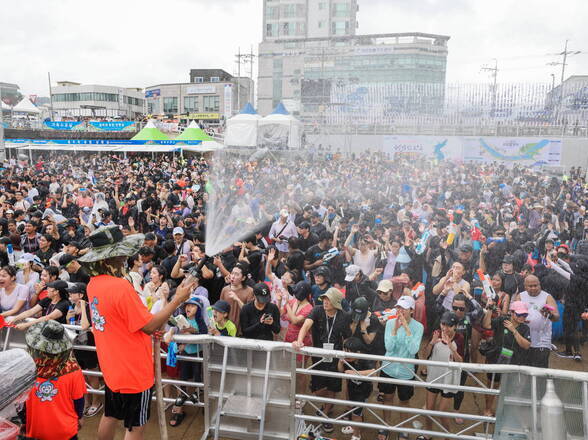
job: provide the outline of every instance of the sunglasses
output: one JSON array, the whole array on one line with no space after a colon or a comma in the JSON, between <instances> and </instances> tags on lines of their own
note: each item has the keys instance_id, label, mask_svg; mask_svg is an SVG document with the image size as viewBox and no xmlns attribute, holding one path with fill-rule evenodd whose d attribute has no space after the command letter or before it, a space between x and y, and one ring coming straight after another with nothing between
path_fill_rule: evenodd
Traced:
<instances>
[{"instance_id":1,"label":"sunglasses","mask_svg":"<svg viewBox=\"0 0 588 440\"><path fill-rule=\"evenodd\" d=\"M452 305L452 309L455 311L465 311L466 309L465 307L453 306Z\"/></svg>"},{"instance_id":2,"label":"sunglasses","mask_svg":"<svg viewBox=\"0 0 588 440\"><path fill-rule=\"evenodd\" d=\"M517 316L515 317L522 317L526 318L528 317L528 313L522 313L520 314L515 312L513 313Z\"/></svg>"},{"instance_id":3,"label":"sunglasses","mask_svg":"<svg viewBox=\"0 0 588 440\"><path fill-rule=\"evenodd\" d=\"M385 291L378 291L376 292L380 295L387 295L391 294L391 291L383 292Z\"/></svg>"}]
</instances>

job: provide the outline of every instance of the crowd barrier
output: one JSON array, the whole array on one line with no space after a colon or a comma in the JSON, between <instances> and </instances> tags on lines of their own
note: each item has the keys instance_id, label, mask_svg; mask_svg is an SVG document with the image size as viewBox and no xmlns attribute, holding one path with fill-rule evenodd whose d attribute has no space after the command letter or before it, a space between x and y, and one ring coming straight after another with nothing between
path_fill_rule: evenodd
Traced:
<instances>
[{"instance_id":1,"label":"crowd barrier","mask_svg":"<svg viewBox=\"0 0 588 440\"><path fill-rule=\"evenodd\" d=\"M588 373L515 366L436 362L416 359L402 359L305 347L300 351L293 350L290 344L225 337L179 335L175 337L177 343L199 344L202 350L200 357L178 356L178 360L202 363L202 382L163 379L164 387L187 395L198 389L201 395L195 404L187 400L186 404L203 408L202 419L203 433L201 438L266 439L295 439L309 431L317 432L322 423L330 423L338 427L350 425L368 429L452 439L475 440L482 438L530 440L583 439L588 435ZM391 406L369 401L362 403L346 400L342 392L335 398L320 397L297 391L297 383L302 377L311 375L368 381L376 387L377 383L406 384L419 389L431 387L478 396L498 396L496 418L469 412L433 411L415 407ZM420 368L439 367L447 368L447 373L468 377L464 385L449 385L426 381L415 373L412 381L379 377L378 371L388 362L415 364ZM368 359L376 362L376 371L368 377L316 369L326 358L349 359ZM24 332L7 328L0 331L1 349L24 348ZM451 433L437 420L442 417L461 417L465 423ZM487 386L485 380L486 373L502 374L501 390ZM364 422L347 420L346 416L360 406L364 411ZM382 416L382 411L391 411L401 418L397 423L387 423ZM321 404L335 404L337 416L330 416L321 411ZM417 419L423 421L431 418L433 428L427 430L411 423ZM302 365L296 359L300 353L313 358L313 362ZM103 389L87 388L90 394L104 394ZM73 345L77 350L96 350L90 346ZM85 371L85 376L101 376L100 371ZM76 326L66 326L72 334L81 329ZM169 407L175 398L167 396L164 400ZM167 353L161 352L162 360Z\"/></svg>"}]
</instances>

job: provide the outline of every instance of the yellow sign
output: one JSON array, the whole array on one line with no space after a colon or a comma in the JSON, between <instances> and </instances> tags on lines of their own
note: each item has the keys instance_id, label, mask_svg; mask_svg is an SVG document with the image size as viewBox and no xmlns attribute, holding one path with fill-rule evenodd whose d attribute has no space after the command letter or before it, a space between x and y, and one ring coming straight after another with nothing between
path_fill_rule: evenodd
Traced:
<instances>
[{"instance_id":1,"label":"yellow sign","mask_svg":"<svg viewBox=\"0 0 588 440\"><path fill-rule=\"evenodd\" d=\"M190 113L187 118L189 119L206 120L216 120L220 119L220 113Z\"/></svg>"}]
</instances>

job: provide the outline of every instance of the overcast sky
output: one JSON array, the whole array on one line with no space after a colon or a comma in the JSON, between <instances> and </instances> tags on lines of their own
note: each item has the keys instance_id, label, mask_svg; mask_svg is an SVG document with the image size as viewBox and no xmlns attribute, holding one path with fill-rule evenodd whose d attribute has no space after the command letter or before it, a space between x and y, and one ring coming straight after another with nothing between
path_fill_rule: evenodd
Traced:
<instances>
[{"instance_id":1,"label":"overcast sky","mask_svg":"<svg viewBox=\"0 0 588 440\"><path fill-rule=\"evenodd\" d=\"M190 68L222 68L235 74L234 56L239 48L248 51L253 44L254 51L262 36L262 0L102 0L98 2L85 0L0 0L0 81L18 83L25 94L48 95L47 72L51 72L53 82L67 80L85 83L143 87L161 83L188 82ZM561 52L566 39L570 38L570 49L586 52L571 58L566 74L588 74L588 0L497 0L487 1L465 0L360 0L359 34L417 31L449 35L448 82L488 82L488 74L480 73L480 67L498 57L500 82L551 82L550 73L561 74L561 67L548 67L545 63L562 59L546 54Z\"/></svg>"}]
</instances>

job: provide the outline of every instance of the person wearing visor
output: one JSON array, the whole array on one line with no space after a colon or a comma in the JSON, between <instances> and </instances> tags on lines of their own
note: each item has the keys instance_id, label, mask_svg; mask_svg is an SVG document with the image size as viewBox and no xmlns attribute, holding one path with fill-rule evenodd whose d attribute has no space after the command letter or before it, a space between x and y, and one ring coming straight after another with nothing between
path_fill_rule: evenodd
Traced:
<instances>
[{"instance_id":1,"label":"person wearing visor","mask_svg":"<svg viewBox=\"0 0 588 440\"><path fill-rule=\"evenodd\" d=\"M271 303L271 293L269 287L264 283L258 283L253 287L254 301L244 305L240 313L240 320L243 337L251 339L257 339L273 341L275 335L279 334L280 330L280 313L278 308L275 304Z\"/></svg>"},{"instance_id":2,"label":"person wearing visor","mask_svg":"<svg viewBox=\"0 0 588 440\"><path fill-rule=\"evenodd\" d=\"M68 273L69 277L69 282L74 283L81 283L88 284L90 281L90 277L86 271L82 267L74 256L69 254L63 254L59 259L60 269L64 270Z\"/></svg>"}]
</instances>

